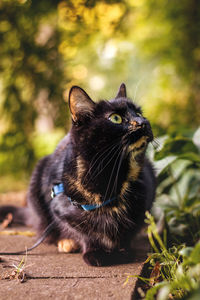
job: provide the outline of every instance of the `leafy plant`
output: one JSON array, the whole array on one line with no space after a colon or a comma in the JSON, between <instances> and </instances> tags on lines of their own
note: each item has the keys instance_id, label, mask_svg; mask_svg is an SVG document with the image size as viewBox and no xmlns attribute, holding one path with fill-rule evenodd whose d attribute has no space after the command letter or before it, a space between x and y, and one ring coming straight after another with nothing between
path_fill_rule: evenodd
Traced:
<instances>
[{"instance_id":1,"label":"leafy plant","mask_svg":"<svg viewBox=\"0 0 200 300\"><path fill-rule=\"evenodd\" d=\"M148 212L146 221L148 225L147 233L153 252L146 261L152 269L148 279L137 276L149 287L147 293L141 297L148 300L157 299L157 300L174 299L187 299L194 300L199 299L200 291L200 128L189 136L176 136L159 138L155 149L150 149L149 154L154 160L158 183L157 196L156 202L153 210L155 216L161 215L165 222L161 238L158 228L153 218Z\"/></svg>"},{"instance_id":2,"label":"leafy plant","mask_svg":"<svg viewBox=\"0 0 200 300\"><path fill-rule=\"evenodd\" d=\"M148 290L146 294L145 299L150 300L155 299L155 295L157 300L174 299L182 299L187 295L194 292L196 293L200 286L200 241L193 247L187 247L183 244L176 247L174 246L168 249L167 248L164 242L159 235L153 217L148 213L147 215L148 231L149 240L154 251L154 253L150 255L147 261L153 268L150 278L149 282L152 286L152 288ZM156 241L158 246L156 246L155 241ZM154 277L155 273L157 275Z\"/></svg>"},{"instance_id":3,"label":"leafy plant","mask_svg":"<svg viewBox=\"0 0 200 300\"><path fill-rule=\"evenodd\" d=\"M194 245L200 238L200 151L199 140L200 128L190 137L178 136L161 139L158 147L155 151L151 153L154 159L157 173L158 186L157 193L157 199L155 209L161 209L164 213L172 241L178 244L181 242L187 243L187 245Z\"/></svg>"}]
</instances>

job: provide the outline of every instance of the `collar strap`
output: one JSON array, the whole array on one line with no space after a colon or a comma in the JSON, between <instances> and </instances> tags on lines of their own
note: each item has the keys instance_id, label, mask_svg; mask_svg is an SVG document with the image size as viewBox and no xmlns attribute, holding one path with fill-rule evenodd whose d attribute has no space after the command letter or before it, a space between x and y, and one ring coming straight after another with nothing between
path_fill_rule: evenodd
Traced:
<instances>
[{"instance_id":1,"label":"collar strap","mask_svg":"<svg viewBox=\"0 0 200 300\"><path fill-rule=\"evenodd\" d=\"M101 207L105 206L110 203L114 201L115 199L116 201L116 197L114 197L105 201L101 204L94 204L84 205L80 205L80 206L83 210L88 211L94 210ZM51 192L51 197L52 199L59 194L63 193L64 191L64 187L63 183L59 183L59 184L54 185ZM71 198L67 196L68 200L72 203L70 204L74 204Z\"/></svg>"}]
</instances>

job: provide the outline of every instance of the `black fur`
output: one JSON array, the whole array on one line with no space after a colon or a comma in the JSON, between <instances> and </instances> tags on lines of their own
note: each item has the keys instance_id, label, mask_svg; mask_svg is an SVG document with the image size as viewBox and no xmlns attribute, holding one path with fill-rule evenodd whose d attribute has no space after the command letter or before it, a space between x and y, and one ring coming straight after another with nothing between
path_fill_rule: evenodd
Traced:
<instances>
[{"instance_id":1,"label":"black fur","mask_svg":"<svg viewBox=\"0 0 200 300\"><path fill-rule=\"evenodd\" d=\"M149 122L141 114L141 110L126 97L126 85L122 84L115 99L108 101L101 101L95 104L83 90L78 87L73 87L70 92L69 99L69 105L72 116L72 126L70 132L60 143L53 154L44 158L38 163L32 176L28 194L28 210L24 207L24 215L21 219L24 223L33 225L40 235L52 221L57 222L54 231L50 234L49 242L57 242L62 239L72 239L79 245L86 263L98 266L116 263L120 249L128 250L133 236L143 223L145 211L150 209L155 195L155 177L151 164L145 157L146 147L153 137ZM85 211L81 208L80 204L100 204L115 196L114 202L91 211ZM22 208L18 209L9 207L0 209L0 216L5 217L6 212L12 211L14 215L14 221L19 221L19 212L21 216ZM64 192L51 199L51 190L54 185L61 182L64 184ZM111 114L119 114L123 120L120 124L112 123ZM72 203L67 198L71 197Z\"/></svg>"}]
</instances>

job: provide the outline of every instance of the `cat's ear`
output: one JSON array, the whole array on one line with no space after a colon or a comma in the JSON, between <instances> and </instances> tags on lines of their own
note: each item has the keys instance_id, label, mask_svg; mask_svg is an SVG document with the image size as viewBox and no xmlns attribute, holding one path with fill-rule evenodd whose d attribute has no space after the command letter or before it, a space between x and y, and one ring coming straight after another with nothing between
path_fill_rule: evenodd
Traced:
<instances>
[{"instance_id":1,"label":"cat's ear","mask_svg":"<svg viewBox=\"0 0 200 300\"><path fill-rule=\"evenodd\" d=\"M71 113L72 118L74 122L78 121L78 119L82 116L87 115L91 115L94 109L95 105L95 104L92 100L83 89L77 86L73 86L70 90L69 95L69 106Z\"/></svg>"},{"instance_id":2,"label":"cat's ear","mask_svg":"<svg viewBox=\"0 0 200 300\"><path fill-rule=\"evenodd\" d=\"M120 86L119 90L115 98L115 99L120 98L122 97L123 99L123 97L126 98L126 87L124 83L123 82Z\"/></svg>"}]
</instances>

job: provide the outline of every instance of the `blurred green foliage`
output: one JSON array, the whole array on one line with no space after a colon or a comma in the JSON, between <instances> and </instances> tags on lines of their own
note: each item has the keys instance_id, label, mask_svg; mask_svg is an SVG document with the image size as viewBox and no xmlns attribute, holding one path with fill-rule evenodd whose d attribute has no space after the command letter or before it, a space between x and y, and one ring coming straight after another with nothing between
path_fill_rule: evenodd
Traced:
<instances>
[{"instance_id":1,"label":"blurred green foliage","mask_svg":"<svg viewBox=\"0 0 200 300\"><path fill-rule=\"evenodd\" d=\"M35 151L33 144L32 136L34 131L34 125L39 113L42 105L39 101L41 91L46 91L47 103L47 109L51 110L56 125L60 125L64 126L63 107L62 101L59 105L61 109L57 110L57 104L62 96L64 74L63 73L62 58L58 51L58 47L60 40L60 33L56 24L56 10L58 1L15 1L1 1L0 6L0 40L1 44L0 51L0 77L2 88L1 97L2 133L0 141L1 146L0 151L1 174L9 172L17 173L23 170L31 170L35 160ZM42 40L43 30L41 26L45 26L45 19L52 23ZM46 99L41 99L42 102ZM51 31L51 34L47 32Z\"/></svg>"},{"instance_id":2,"label":"blurred green foliage","mask_svg":"<svg viewBox=\"0 0 200 300\"><path fill-rule=\"evenodd\" d=\"M167 131L172 134L176 131L190 130L199 124L200 112L200 1L196 0L171 1L165 0L158 1L152 0L119 0L72 0L68 1L58 0L43 0L39 1L23 0L1 0L0 5L0 115L0 176L11 173L15 176L20 173L30 173L37 159L51 152L59 137L63 135L69 125L67 121L69 117L66 103L68 89L73 83L84 87L95 101L100 97L111 98L115 95L120 83L126 82L129 96L143 106L145 113L152 123L156 135Z\"/></svg>"}]
</instances>

